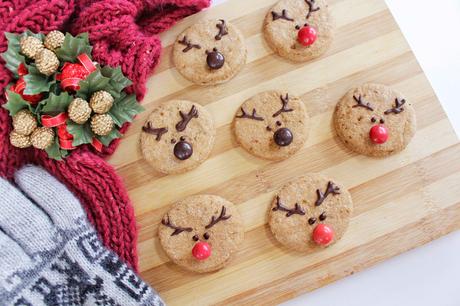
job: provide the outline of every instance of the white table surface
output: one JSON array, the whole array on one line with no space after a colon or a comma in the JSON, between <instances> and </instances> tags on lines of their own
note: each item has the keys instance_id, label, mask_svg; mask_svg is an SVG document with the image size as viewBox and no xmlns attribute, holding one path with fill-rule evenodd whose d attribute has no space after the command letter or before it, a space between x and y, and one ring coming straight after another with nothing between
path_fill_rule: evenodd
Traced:
<instances>
[{"instance_id":1,"label":"white table surface","mask_svg":"<svg viewBox=\"0 0 460 306\"><path fill-rule=\"evenodd\" d=\"M424 306L460 306L460 230L428 244L395 257L377 265L307 294L302 295L283 304L287 306L305 305L316 306L336 305L371 306L407 306L411 305ZM458 135L460 135L460 0L386 0L389 7L437 94ZM228 0L213 0L214 6Z\"/></svg>"}]
</instances>

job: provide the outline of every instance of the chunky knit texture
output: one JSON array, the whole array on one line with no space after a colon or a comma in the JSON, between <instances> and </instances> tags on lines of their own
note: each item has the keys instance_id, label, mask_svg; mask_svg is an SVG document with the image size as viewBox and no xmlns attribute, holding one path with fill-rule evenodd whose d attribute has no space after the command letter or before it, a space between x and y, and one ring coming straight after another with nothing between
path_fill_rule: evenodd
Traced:
<instances>
[{"instance_id":1,"label":"chunky knit texture","mask_svg":"<svg viewBox=\"0 0 460 306\"><path fill-rule=\"evenodd\" d=\"M209 6L210 0L2 0L0 4L0 28L5 32L21 33L28 29L34 32L47 33L55 29L75 34L88 31L93 50L93 59L104 65L121 66L123 71L134 83L127 90L137 95L138 100L142 99L145 93L145 83L148 76L158 62L161 50L161 43L157 34L167 29L178 20ZM113 153L119 141L115 141L101 153L97 153L89 146L80 147L62 162L49 159L44 151L32 149L19 149L11 146L8 136L11 130L11 120L6 110L0 107L0 176L11 179L15 170L26 163L38 164L54 175L74 193L82 203L105 245L115 251L118 255L135 269L137 268L137 256L136 245L137 233L133 209L122 181L110 166L102 158ZM0 58L0 105L5 103L4 91L8 83L14 79ZM0 36L0 52L7 50L7 41L2 32ZM125 132L129 125L124 125L120 131Z\"/></svg>"}]
</instances>

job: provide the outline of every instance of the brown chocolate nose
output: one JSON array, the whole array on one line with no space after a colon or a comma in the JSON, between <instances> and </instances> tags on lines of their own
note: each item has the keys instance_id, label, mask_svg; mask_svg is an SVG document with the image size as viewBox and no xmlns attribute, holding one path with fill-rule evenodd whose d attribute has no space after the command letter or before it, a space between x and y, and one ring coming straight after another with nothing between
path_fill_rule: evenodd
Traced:
<instances>
[{"instance_id":1,"label":"brown chocolate nose","mask_svg":"<svg viewBox=\"0 0 460 306\"><path fill-rule=\"evenodd\" d=\"M191 157L193 153L193 148L191 144L186 141L180 140L174 147L174 156L180 160L185 160Z\"/></svg>"},{"instance_id":2,"label":"brown chocolate nose","mask_svg":"<svg viewBox=\"0 0 460 306\"><path fill-rule=\"evenodd\" d=\"M279 128L274 134L274 139L275 143L279 146L287 146L291 144L293 140L293 135L291 131L287 128Z\"/></svg>"},{"instance_id":3,"label":"brown chocolate nose","mask_svg":"<svg viewBox=\"0 0 460 306\"><path fill-rule=\"evenodd\" d=\"M222 53L220 53L215 47L212 52L207 51L207 59L206 57L207 64L209 68L215 70L219 69L223 66L225 62L225 58Z\"/></svg>"}]
</instances>

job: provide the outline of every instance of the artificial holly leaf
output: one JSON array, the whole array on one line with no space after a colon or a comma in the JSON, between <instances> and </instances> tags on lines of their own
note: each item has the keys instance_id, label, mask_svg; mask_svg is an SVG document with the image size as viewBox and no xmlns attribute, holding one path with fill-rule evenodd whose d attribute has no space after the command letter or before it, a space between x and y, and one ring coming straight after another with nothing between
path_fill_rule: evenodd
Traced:
<instances>
[{"instance_id":1,"label":"artificial holly leaf","mask_svg":"<svg viewBox=\"0 0 460 306\"><path fill-rule=\"evenodd\" d=\"M77 61L77 56L84 53L91 57L92 48L89 42L88 35L87 33L82 33L74 37L70 33L66 33L65 38L63 44L60 48L56 50L56 54L58 58L59 58L61 62L71 62L73 63Z\"/></svg>"},{"instance_id":2,"label":"artificial holly leaf","mask_svg":"<svg viewBox=\"0 0 460 306\"><path fill-rule=\"evenodd\" d=\"M119 97L119 94L123 89L132 84L131 80L124 76L122 71L120 67L113 68L109 66L104 66L101 70L102 75L111 79L109 83L113 90L107 90L111 95L115 97Z\"/></svg>"},{"instance_id":3,"label":"artificial holly leaf","mask_svg":"<svg viewBox=\"0 0 460 306\"><path fill-rule=\"evenodd\" d=\"M67 131L71 134L72 134L74 138L72 144L74 146L78 146L84 144L91 143L93 138L93 134L89 123L87 121L85 124L81 125L74 122L70 120L67 120Z\"/></svg>"},{"instance_id":4,"label":"artificial holly leaf","mask_svg":"<svg viewBox=\"0 0 460 306\"><path fill-rule=\"evenodd\" d=\"M25 63L25 57L20 54L20 43L21 35L17 35L9 32L5 32L5 35L8 40L8 50L1 54L1 55L5 62L5 66L12 72L15 78L18 78L18 68L21 63Z\"/></svg>"},{"instance_id":5,"label":"artificial holly leaf","mask_svg":"<svg viewBox=\"0 0 460 306\"><path fill-rule=\"evenodd\" d=\"M23 77L26 84L26 87L23 94L31 95L40 94L38 93L46 92L50 91L51 86L56 83L55 76L53 75L48 77L45 75L40 73L36 67L32 65L26 65L28 70L28 74Z\"/></svg>"},{"instance_id":6,"label":"artificial holly leaf","mask_svg":"<svg viewBox=\"0 0 460 306\"><path fill-rule=\"evenodd\" d=\"M44 41L45 37L45 35L44 34L39 32L40 33L33 33L32 31L28 30L25 31L25 32L20 35L22 39L23 36L32 36L39 39L39 40Z\"/></svg>"},{"instance_id":7,"label":"artificial holly leaf","mask_svg":"<svg viewBox=\"0 0 460 306\"><path fill-rule=\"evenodd\" d=\"M115 139L119 138L123 135L116 129L113 129L108 135L104 136L97 136L97 139L105 146L109 146L111 142Z\"/></svg>"},{"instance_id":8,"label":"artificial holly leaf","mask_svg":"<svg viewBox=\"0 0 460 306\"><path fill-rule=\"evenodd\" d=\"M138 103L134 94L128 95L122 91L120 98L115 100L113 105L109 111L109 113L112 117L116 125L120 127L126 122L132 122L134 116L140 113L145 110L142 106Z\"/></svg>"},{"instance_id":9,"label":"artificial holly leaf","mask_svg":"<svg viewBox=\"0 0 460 306\"><path fill-rule=\"evenodd\" d=\"M62 160L63 158L64 157L68 155L68 152L69 151L60 149L59 142L59 138L57 137L56 136L52 145L51 145L47 148L45 150L50 158L52 158L56 160Z\"/></svg>"},{"instance_id":10,"label":"artificial holly leaf","mask_svg":"<svg viewBox=\"0 0 460 306\"><path fill-rule=\"evenodd\" d=\"M7 95L8 99L7 103L2 106L9 111L10 116L13 116L18 112L23 109L27 108L31 111L34 112L34 110L30 103L29 103L23 99L22 99L21 95L20 95L9 90L7 90Z\"/></svg>"},{"instance_id":11,"label":"artificial holly leaf","mask_svg":"<svg viewBox=\"0 0 460 306\"><path fill-rule=\"evenodd\" d=\"M110 80L109 78L105 77L101 74L100 70L96 70L87 77L86 79L79 82L80 89L77 92L77 96L86 100L90 98L91 94L97 91L106 89L108 85Z\"/></svg>"},{"instance_id":12,"label":"artificial holly leaf","mask_svg":"<svg viewBox=\"0 0 460 306\"><path fill-rule=\"evenodd\" d=\"M68 92L64 92L59 95L54 95L56 94L51 93L47 99L39 103L44 106L40 109L41 112L46 113L57 113L66 112L70 103L71 103L73 99L74 98L67 93Z\"/></svg>"}]
</instances>

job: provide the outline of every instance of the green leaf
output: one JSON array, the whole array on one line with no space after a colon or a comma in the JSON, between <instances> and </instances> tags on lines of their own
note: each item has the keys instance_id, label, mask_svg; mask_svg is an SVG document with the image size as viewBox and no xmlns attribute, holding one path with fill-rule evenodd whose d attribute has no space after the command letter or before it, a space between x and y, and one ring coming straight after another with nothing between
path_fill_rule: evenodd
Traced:
<instances>
[{"instance_id":1,"label":"green leaf","mask_svg":"<svg viewBox=\"0 0 460 306\"><path fill-rule=\"evenodd\" d=\"M109 83L112 88L112 89L107 90L111 95L115 97L119 97L122 90L128 86L132 84L131 80L124 76L122 71L120 67L113 68L109 66L104 66L101 70L102 75L111 79Z\"/></svg>"},{"instance_id":2,"label":"green leaf","mask_svg":"<svg viewBox=\"0 0 460 306\"><path fill-rule=\"evenodd\" d=\"M5 62L5 66L12 72L15 78L18 78L18 68L21 63L25 63L25 57L20 54L20 43L21 35L17 35L12 33L5 32L5 35L8 40L8 50L1 54L1 55Z\"/></svg>"},{"instance_id":3,"label":"green leaf","mask_svg":"<svg viewBox=\"0 0 460 306\"><path fill-rule=\"evenodd\" d=\"M39 39L39 40L44 41L45 37L45 35L44 34L39 32L40 33L33 33L32 31L28 30L25 31L25 32L21 34L21 38L23 36L32 36Z\"/></svg>"},{"instance_id":4,"label":"green leaf","mask_svg":"<svg viewBox=\"0 0 460 306\"><path fill-rule=\"evenodd\" d=\"M22 99L21 95L20 95L9 90L7 90L8 102L2 106L9 111L10 116L13 116L18 112L23 109L27 108L31 111L34 112L34 110L30 103L29 103L23 99Z\"/></svg>"},{"instance_id":5,"label":"green leaf","mask_svg":"<svg viewBox=\"0 0 460 306\"><path fill-rule=\"evenodd\" d=\"M115 99L114 103L112 107L109 111L109 113L112 117L116 125L120 127L126 122L132 122L134 116L140 113L145 110L142 106L138 103L134 94L127 95L123 91L119 99Z\"/></svg>"},{"instance_id":6,"label":"green leaf","mask_svg":"<svg viewBox=\"0 0 460 306\"><path fill-rule=\"evenodd\" d=\"M119 138L123 135L116 129L113 129L108 135L104 136L98 136L97 139L105 146L109 146L111 142L115 139Z\"/></svg>"},{"instance_id":7,"label":"green leaf","mask_svg":"<svg viewBox=\"0 0 460 306\"><path fill-rule=\"evenodd\" d=\"M48 77L38 72L34 66L27 66L29 73L23 77L26 84L26 87L23 94L32 95L50 91L50 87L57 82L56 81L54 75Z\"/></svg>"},{"instance_id":8,"label":"green leaf","mask_svg":"<svg viewBox=\"0 0 460 306\"><path fill-rule=\"evenodd\" d=\"M51 145L47 148L45 150L50 158L52 158L56 160L61 160L68 155L68 152L69 151L60 149L59 142L59 138L57 137L55 137L55 139L52 145Z\"/></svg>"},{"instance_id":9,"label":"green leaf","mask_svg":"<svg viewBox=\"0 0 460 306\"><path fill-rule=\"evenodd\" d=\"M92 73L84 80L79 82L80 89L77 92L77 96L86 100L90 98L91 94L97 91L106 89L109 83L110 79L106 77L105 77L101 74L100 70L97 70Z\"/></svg>"},{"instance_id":10,"label":"green leaf","mask_svg":"<svg viewBox=\"0 0 460 306\"><path fill-rule=\"evenodd\" d=\"M78 146L83 144L92 143L93 137L93 135L89 122L84 123L86 124L81 125L74 122L70 120L67 120L67 131L71 134L72 134L74 138L72 144L74 146Z\"/></svg>"},{"instance_id":11,"label":"green leaf","mask_svg":"<svg viewBox=\"0 0 460 306\"><path fill-rule=\"evenodd\" d=\"M88 34L86 33L82 33L74 37L70 34L66 33L64 41L62 47L55 51L57 56L61 62L73 62L73 63L77 61L77 56L84 53L91 57L92 48L89 43Z\"/></svg>"},{"instance_id":12,"label":"green leaf","mask_svg":"<svg viewBox=\"0 0 460 306\"><path fill-rule=\"evenodd\" d=\"M68 92L64 92L59 95L54 95L56 94L51 93L47 99L39 103L44 106L40 109L41 112L46 113L57 113L66 112L70 103L71 103L73 99L74 98L67 93Z\"/></svg>"}]
</instances>

